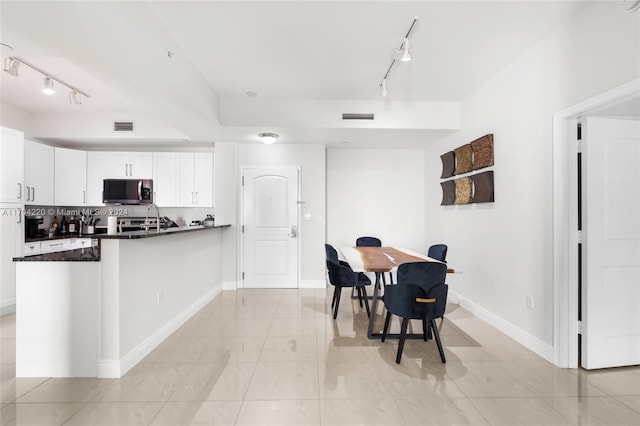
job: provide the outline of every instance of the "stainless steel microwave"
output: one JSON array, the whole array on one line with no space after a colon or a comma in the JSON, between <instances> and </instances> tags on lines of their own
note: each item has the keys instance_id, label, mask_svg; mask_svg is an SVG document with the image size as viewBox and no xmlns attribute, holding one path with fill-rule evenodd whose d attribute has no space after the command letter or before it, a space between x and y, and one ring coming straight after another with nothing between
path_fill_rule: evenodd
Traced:
<instances>
[{"instance_id":1,"label":"stainless steel microwave","mask_svg":"<svg viewBox=\"0 0 640 426\"><path fill-rule=\"evenodd\" d=\"M104 179L103 184L103 202L106 204L117 204L128 205L149 204L153 203L153 181L150 179Z\"/></svg>"}]
</instances>

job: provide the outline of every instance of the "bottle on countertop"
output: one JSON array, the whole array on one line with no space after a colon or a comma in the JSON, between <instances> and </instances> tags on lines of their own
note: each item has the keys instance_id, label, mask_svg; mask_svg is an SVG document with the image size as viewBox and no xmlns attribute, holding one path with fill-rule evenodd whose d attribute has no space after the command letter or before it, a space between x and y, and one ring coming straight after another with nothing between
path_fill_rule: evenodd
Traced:
<instances>
[{"instance_id":1,"label":"bottle on countertop","mask_svg":"<svg viewBox=\"0 0 640 426\"><path fill-rule=\"evenodd\" d=\"M62 219L60 225L60 233L63 234L67 234L68 230L68 223L66 220L65 216L62 216Z\"/></svg>"},{"instance_id":2,"label":"bottle on countertop","mask_svg":"<svg viewBox=\"0 0 640 426\"><path fill-rule=\"evenodd\" d=\"M71 218L68 225L68 232L71 234L75 234L77 233L76 224L76 218L75 216Z\"/></svg>"},{"instance_id":3,"label":"bottle on countertop","mask_svg":"<svg viewBox=\"0 0 640 426\"><path fill-rule=\"evenodd\" d=\"M57 233L58 231L59 224L58 223L57 216L54 216L53 221L52 219L51 225L50 227L54 229L54 233Z\"/></svg>"}]
</instances>

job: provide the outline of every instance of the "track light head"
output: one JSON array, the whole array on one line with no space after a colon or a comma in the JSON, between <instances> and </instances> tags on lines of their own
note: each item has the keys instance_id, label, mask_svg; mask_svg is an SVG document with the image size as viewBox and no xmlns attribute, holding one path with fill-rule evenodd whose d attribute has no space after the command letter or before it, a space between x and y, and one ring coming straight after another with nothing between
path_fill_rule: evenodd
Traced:
<instances>
[{"instance_id":1,"label":"track light head","mask_svg":"<svg viewBox=\"0 0 640 426\"><path fill-rule=\"evenodd\" d=\"M8 57L5 60L4 67L4 71L11 75L15 77L18 77L18 69L20 64L21 63L14 58Z\"/></svg>"},{"instance_id":2,"label":"track light head","mask_svg":"<svg viewBox=\"0 0 640 426\"><path fill-rule=\"evenodd\" d=\"M380 95L384 97L388 96L387 79L385 79L387 78L383 79L381 84L380 86L381 90Z\"/></svg>"},{"instance_id":3,"label":"track light head","mask_svg":"<svg viewBox=\"0 0 640 426\"><path fill-rule=\"evenodd\" d=\"M44 78L42 92L47 95L53 95L55 92L53 85L53 80L49 77L47 76Z\"/></svg>"},{"instance_id":4,"label":"track light head","mask_svg":"<svg viewBox=\"0 0 640 426\"><path fill-rule=\"evenodd\" d=\"M73 105L82 105L82 100L79 96L79 92L78 94L77 90L72 90L69 94L69 103Z\"/></svg>"},{"instance_id":5,"label":"track light head","mask_svg":"<svg viewBox=\"0 0 640 426\"><path fill-rule=\"evenodd\" d=\"M259 133L258 136L263 143L268 144L273 144L279 136L278 134L274 133Z\"/></svg>"},{"instance_id":6,"label":"track light head","mask_svg":"<svg viewBox=\"0 0 640 426\"><path fill-rule=\"evenodd\" d=\"M403 46L399 53L400 53L400 61L405 62L411 61L412 59L411 49L410 46L410 42L408 38L404 38Z\"/></svg>"}]
</instances>

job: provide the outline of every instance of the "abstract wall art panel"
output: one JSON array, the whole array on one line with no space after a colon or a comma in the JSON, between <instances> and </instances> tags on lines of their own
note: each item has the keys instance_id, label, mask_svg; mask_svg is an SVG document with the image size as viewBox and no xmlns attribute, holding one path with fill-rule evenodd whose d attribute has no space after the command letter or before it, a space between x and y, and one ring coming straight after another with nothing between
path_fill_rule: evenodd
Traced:
<instances>
[{"instance_id":1,"label":"abstract wall art panel","mask_svg":"<svg viewBox=\"0 0 640 426\"><path fill-rule=\"evenodd\" d=\"M441 178L447 178L453 176L455 171L455 154L453 151L449 151L441 156L442 167L442 171Z\"/></svg>"},{"instance_id":2,"label":"abstract wall art panel","mask_svg":"<svg viewBox=\"0 0 640 426\"><path fill-rule=\"evenodd\" d=\"M459 175L468 172L472 170L473 160L473 155L471 145L467 144L455 149L455 175Z\"/></svg>"},{"instance_id":3,"label":"abstract wall art panel","mask_svg":"<svg viewBox=\"0 0 640 426\"><path fill-rule=\"evenodd\" d=\"M494 165L493 134L488 134L477 139L470 143L473 154L472 169L477 170Z\"/></svg>"},{"instance_id":4,"label":"abstract wall art panel","mask_svg":"<svg viewBox=\"0 0 640 426\"><path fill-rule=\"evenodd\" d=\"M454 204L470 204L472 197L472 181L470 177L462 177L464 178L455 179L455 200Z\"/></svg>"},{"instance_id":5,"label":"abstract wall art panel","mask_svg":"<svg viewBox=\"0 0 640 426\"><path fill-rule=\"evenodd\" d=\"M454 180L448 180L450 181L441 182L442 194L442 198L441 205L453 205L455 201L456 197L456 185Z\"/></svg>"},{"instance_id":6,"label":"abstract wall art panel","mask_svg":"<svg viewBox=\"0 0 640 426\"><path fill-rule=\"evenodd\" d=\"M471 177L473 184L473 193L472 202L477 203L494 202L494 186L493 171L489 171L487 172L479 173L472 176Z\"/></svg>"}]
</instances>

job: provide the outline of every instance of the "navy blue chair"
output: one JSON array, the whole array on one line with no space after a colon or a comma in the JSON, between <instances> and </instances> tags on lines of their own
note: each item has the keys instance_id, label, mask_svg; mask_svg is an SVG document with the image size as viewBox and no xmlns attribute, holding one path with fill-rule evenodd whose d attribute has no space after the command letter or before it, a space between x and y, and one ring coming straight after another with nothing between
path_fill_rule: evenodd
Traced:
<instances>
[{"instance_id":1,"label":"navy blue chair","mask_svg":"<svg viewBox=\"0 0 640 426\"><path fill-rule=\"evenodd\" d=\"M427 254L428 257L441 261L446 263L446 259L448 247L444 244L436 244L429 247Z\"/></svg>"},{"instance_id":2,"label":"navy blue chair","mask_svg":"<svg viewBox=\"0 0 640 426\"><path fill-rule=\"evenodd\" d=\"M387 310L381 341L385 341L392 314L402 318L400 338L396 359L396 363L400 363L407 332L408 323L410 319L422 320L424 340L427 341L431 334L435 338L442 362L447 363L442 346L438 330L435 324L435 320L444 316L448 291L448 286L444 284L447 268L445 264L432 262L412 262L399 265L397 276L397 285L388 286L385 288L384 303Z\"/></svg>"},{"instance_id":3,"label":"navy blue chair","mask_svg":"<svg viewBox=\"0 0 640 426\"><path fill-rule=\"evenodd\" d=\"M380 239L376 237L367 236L363 236L356 239L356 247L381 247L382 243ZM386 280L385 275L383 272L382 275L383 285L386 285ZM391 282L393 285L393 276L389 272Z\"/></svg>"},{"instance_id":4,"label":"navy blue chair","mask_svg":"<svg viewBox=\"0 0 640 426\"><path fill-rule=\"evenodd\" d=\"M371 280L363 274L355 272L350 267L347 262L340 261L336 250L330 244L325 244L326 261L330 283L334 286L333 298L332 300L333 318L336 319L340 301L341 290L345 287L350 287L357 290L360 306L366 305L367 316L370 316L370 309L365 285L366 286L371 284Z\"/></svg>"},{"instance_id":5,"label":"navy blue chair","mask_svg":"<svg viewBox=\"0 0 640 426\"><path fill-rule=\"evenodd\" d=\"M373 247L379 247L383 244L381 244L381 240L375 237L366 236L357 238L356 242L356 246Z\"/></svg>"}]
</instances>

